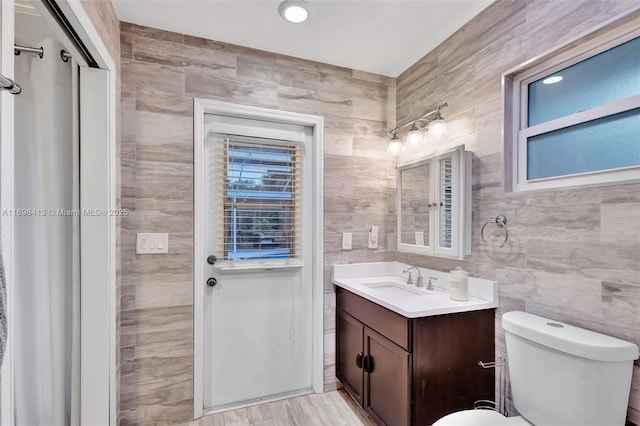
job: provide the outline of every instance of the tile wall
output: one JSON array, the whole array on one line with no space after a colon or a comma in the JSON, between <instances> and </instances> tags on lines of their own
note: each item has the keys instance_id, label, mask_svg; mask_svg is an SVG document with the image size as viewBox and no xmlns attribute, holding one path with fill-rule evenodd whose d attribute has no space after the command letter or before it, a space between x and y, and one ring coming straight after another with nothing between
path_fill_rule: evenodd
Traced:
<instances>
[{"instance_id":1,"label":"tile wall","mask_svg":"<svg viewBox=\"0 0 640 426\"><path fill-rule=\"evenodd\" d=\"M121 49L121 143L119 149L122 170L121 203L133 213L122 221L121 272L121 424L169 424L190 420L193 399L192 296L193 201L192 100L197 97L324 115L326 122L325 159L325 373L327 389L335 388L333 347L335 302L330 282L330 265L335 263L400 259L447 271L460 263L472 273L500 281L501 312L520 308L640 343L640 223L640 185L633 184L509 195L502 192L500 114L501 102L500 73L547 50L638 3L618 0L547 1L541 0L499 0L395 80L395 79L123 23L118 41L118 20L110 2L81 2L116 60ZM445 114L451 127L449 145L464 143L474 152L474 224L473 254L462 263L394 252L394 162L385 155L386 130L397 118L400 123L446 100L450 105ZM479 241L478 230L484 221L501 212L510 218L511 242L503 249ZM135 232L170 232L171 257L135 256ZM640 424L640 367L636 366L628 419ZM375 251L366 249L367 228L374 224L381 226L381 246ZM340 235L344 230L354 232L354 251L340 251ZM498 320L496 325L498 354L504 356L503 333Z\"/></svg>"},{"instance_id":2,"label":"tile wall","mask_svg":"<svg viewBox=\"0 0 640 426\"><path fill-rule=\"evenodd\" d=\"M505 356L504 333L500 324L500 314L512 310L521 310L565 321L640 344L640 184L633 184L525 193L504 193L502 189L501 76L503 72L545 52L630 8L638 5L637 1L595 0L576 1L498 0L443 43L412 66L397 79L397 116L400 123L447 101L450 106L444 111L450 127L449 139L442 146L463 144L474 153L473 170L473 232L472 255L462 262L398 253L397 260L413 262L426 267L449 271L459 264L473 274L498 281L500 285L500 306L496 320L497 356ZM487 244L480 240L479 231L485 220L505 213L509 221L510 240L504 248L498 248L500 235L496 234ZM640 425L640 366L636 362L628 419Z\"/></svg>"},{"instance_id":3,"label":"tile wall","mask_svg":"<svg viewBox=\"0 0 640 426\"><path fill-rule=\"evenodd\" d=\"M122 220L121 403L122 424L168 424L192 420L193 407L193 97L321 115L325 117L325 382L327 390L337 388L334 372L335 300L330 278L332 263L393 260L396 254L388 249L388 235L393 235L395 223L395 161L385 154L388 123L395 111L395 80L377 75L153 29L122 22L121 27L122 113L122 206L133 212ZM169 255L135 256L135 232L169 232ZM366 249L368 228L371 224L380 226L380 242L378 250ZM341 252L341 235L343 231L353 232L353 251Z\"/></svg>"}]
</instances>

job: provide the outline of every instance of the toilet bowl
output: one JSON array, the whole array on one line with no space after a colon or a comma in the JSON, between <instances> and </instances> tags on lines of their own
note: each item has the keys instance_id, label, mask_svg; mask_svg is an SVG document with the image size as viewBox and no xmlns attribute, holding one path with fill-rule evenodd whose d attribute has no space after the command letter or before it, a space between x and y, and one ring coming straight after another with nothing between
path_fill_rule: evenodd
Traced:
<instances>
[{"instance_id":1,"label":"toilet bowl","mask_svg":"<svg viewBox=\"0 0 640 426\"><path fill-rule=\"evenodd\" d=\"M436 421L433 426L522 426L573 425L578 426L625 425L634 360L639 356L638 348L635 344L609 336L523 312L514 311L503 314L502 320L505 336L513 404L521 416L506 417L493 410L466 410L450 414Z\"/></svg>"},{"instance_id":2,"label":"toilet bowl","mask_svg":"<svg viewBox=\"0 0 640 426\"><path fill-rule=\"evenodd\" d=\"M466 410L453 413L446 416L433 423L433 426L531 426L531 423L527 422L522 416L506 417L496 411L488 409L480 409L478 410Z\"/></svg>"}]
</instances>

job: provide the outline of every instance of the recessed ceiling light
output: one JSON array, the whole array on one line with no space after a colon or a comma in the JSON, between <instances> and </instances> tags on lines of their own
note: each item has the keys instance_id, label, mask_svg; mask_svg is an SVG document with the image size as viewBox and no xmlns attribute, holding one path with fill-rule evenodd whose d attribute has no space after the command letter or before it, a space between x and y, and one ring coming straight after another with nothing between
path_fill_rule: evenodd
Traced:
<instances>
[{"instance_id":1,"label":"recessed ceiling light","mask_svg":"<svg viewBox=\"0 0 640 426\"><path fill-rule=\"evenodd\" d=\"M544 79L542 83L547 85L556 83L561 81L562 79L563 81L563 77L559 75L554 75L556 76L551 76L547 78Z\"/></svg>"},{"instance_id":2,"label":"recessed ceiling light","mask_svg":"<svg viewBox=\"0 0 640 426\"><path fill-rule=\"evenodd\" d=\"M294 23L301 23L307 20L309 16L310 5L306 2L302 0L284 0L279 6L278 11L282 18L289 22Z\"/></svg>"}]
</instances>

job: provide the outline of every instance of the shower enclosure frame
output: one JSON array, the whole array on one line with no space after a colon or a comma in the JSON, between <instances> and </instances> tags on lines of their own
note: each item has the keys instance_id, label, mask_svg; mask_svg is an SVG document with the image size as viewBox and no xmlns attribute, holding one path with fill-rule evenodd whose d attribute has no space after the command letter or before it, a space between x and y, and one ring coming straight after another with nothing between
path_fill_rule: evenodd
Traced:
<instances>
[{"instance_id":1,"label":"shower enclosure frame","mask_svg":"<svg viewBox=\"0 0 640 426\"><path fill-rule=\"evenodd\" d=\"M116 218L108 213L105 217L80 217L81 296L81 383L80 424L102 424L117 425L116 328ZM116 184L117 168L116 145L116 64L84 8L78 0L56 0L57 5L96 61L103 73L94 68L81 69L85 82L79 97L80 112L91 117L91 125L80 131L80 146L85 149L80 158L81 195L80 208L106 208L107 212L116 208ZM13 220L11 215L1 215L2 248L7 282L7 315L9 323L9 338L1 373L1 425L11 426L15 424L13 409L13 365L11 327L13 306L11 302L13 293ZM4 211L14 208L14 97L5 91L0 96L0 183L1 187L0 206ZM14 79L14 1L2 1L0 8L0 46L2 50L0 61L0 73ZM53 17L48 14L42 14L60 36L67 38ZM108 354L95 349L104 347L107 341ZM101 152L91 148L102 148ZM71 52L79 57L79 52ZM92 284L82 286L82 282Z\"/></svg>"}]
</instances>

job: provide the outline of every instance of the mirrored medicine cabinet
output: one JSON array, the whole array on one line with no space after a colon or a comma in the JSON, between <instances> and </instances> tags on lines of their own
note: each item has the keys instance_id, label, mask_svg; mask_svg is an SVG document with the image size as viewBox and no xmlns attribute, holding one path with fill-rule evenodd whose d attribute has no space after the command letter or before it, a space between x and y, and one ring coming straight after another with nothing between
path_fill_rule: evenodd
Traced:
<instances>
[{"instance_id":1,"label":"mirrored medicine cabinet","mask_svg":"<svg viewBox=\"0 0 640 426\"><path fill-rule=\"evenodd\" d=\"M462 145L433 155L399 165L397 169L397 192L396 196L397 218L397 251L434 256L461 259L470 254L471 242L471 172L472 154Z\"/></svg>"}]
</instances>

